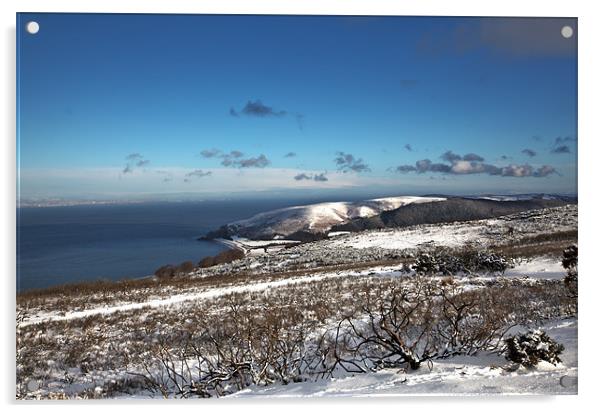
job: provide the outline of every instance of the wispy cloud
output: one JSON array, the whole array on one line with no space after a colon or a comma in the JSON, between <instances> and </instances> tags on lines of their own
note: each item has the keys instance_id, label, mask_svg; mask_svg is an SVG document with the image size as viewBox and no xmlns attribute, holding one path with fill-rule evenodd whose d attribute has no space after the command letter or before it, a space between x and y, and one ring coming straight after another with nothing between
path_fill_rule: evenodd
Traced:
<instances>
[{"instance_id":1,"label":"wispy cloud","mask_svg":"<svg viewBox=\"0 0 602 413\"><path fill-rule=\"evenodd\" d=\"M528 164L516 165L518 164L512 164L505 166L498 166L491 164L485 163L483 158L478 155L471 153L461 156L450 151L448 151L440 156L448 163L435 163L428 159L417 160L414 165L409 164L397 166L394 170L399 173L405 173L414 172L419 174L423 174L428 172L455 175L485 174L489 175L509 177L543 177L558 173L553 166L546 165L536 168Z\"/></svg>"},{"instance_id":2,"label":"wispy cloud","mask_svg":"<svg viewBox=\"0 0 602 413\"><path fill-rule=\"evenodd\" d=\"M201 151L200 153L202 157L207 158L213 158L221 155L222 154L220 150L218 149L213 148L211 149L206 149Z\"/></svg>"},{"instance_id":3,"label":"wispy cloud","mask_svg":"<svg viewBox=\"0 0 602 413\"><path fill-rule=\"evenodd\" d=\"M351 171L359 173L364 172L368 172L371 170L367 164L360 158L355 158L354 155L338 151L336 154L337 155L334 160L338 170L346 173Z\"/></svg>"},{"instance_id":4,"label":"wispy cloud","mask_svg":"<svg viewBox=\"0 0 602 413\"><path fill-rule=\"evenodd\" d=\"M234 108L230 108L230 114L233 116L238 117L240 114L248 116L261 117L282 117L287 115L289 113L285 110L277 110L267 105L263 104L261 100L256 100L254 101L248 101L244 107L240 111L236 111Z\"/></svg>"},{"instance_id":5,"label":"wispy cloud","mask_svg":"<svg viewBox=\"0 0 602 413\"><path fill-rule=\"evenodd\" d=\"M575 55L577 47L577 20L570 18L550 18L519 17L515 18L480 18L480 40L486 46L515 55L532 56L536 55L543 56L560 56ZM568 39L561 36L561 29L565 26L573 27L574 36Z\"/></svg>"},{"instance_id":6,"label":"wispy cloud","mask_svg":"<svg viewBox=\"0 0 602 413\"><path fill-rule=\"evenodd\" d=\"M560 136L555 138L551 152L553 154L566 154L571 153L571 149L568 145L575 143L578 140L574 137L570 136L560 137Z\"/></svg>"},{"instance_id":7,"label":"wispy cloud","mask_svg":"<svg viewBox=\"0 0 602 413\"><path fill-rule=\"evenodd\" d=\"M534 150L526 148L521 151L522 153L530 157L534 157L536 156L536 152Z\"/></svg>"},{"instance_id":8,"label":"wispy cloud","mask_svg":"<svg viewBox=\"0 0 602 413\"><path fill-rule=\"evenodd\" d=\"M440 156L440 158L446 161L451 163L452 162L457 161L462 159L462 156L454 153L452 151L448 150Z\"/></svg>"},{"instance_id":9,"label":"wispy cloud","mask_svg":"<svg viewBox=\"0 0 602 413\"><path fill-rule=\"evenodd\" d=\"M570 136L567 136L563 137L556 137L554 141L555 146L556 145L559 145L569 143L573 143L577 141L578 140L574 137Z\"/></svg>"},{"instance_id":10,"label":"wispy cloud","mask_svg":"<svg viewBox=\"0 0 602 413\"><path fill-rule=\"evenodd\" d=\"M294 176L294 180L298 181L307 180L312 180L318 182L327 182L328 180L328 176L327 178L326 173L314 174L301 173L299 174Z\"/></svg>"},{"instance_id":11,"label":"wispy cloud","mask_svg":"<svg viewBox=\"0 0 602 413\"><path fill-rule=\"evenodd\" d=\"M263 103L260 99L254 101L250 100L239 110L232 107L229 110L229 114L233 117L247 116L251 117L268 118L275 118L290 117L294 118L300 131L304 129L305 121L305 117L303 114L282 109L276 109Z\"/></svg>"},{"instance_id":12,"label":"wispy cloud","mask_svg":"<svg viewBox=\"0 0 602 413\"><path fill-rule=\"evenodd\" d=\"M210 171L203 171L202 169L198 169L196 170L195 170L186 174L185 176L188 177L196 177L200 178L201 177L209 176L213 173Z\"/></svg>"},{"instance_id":13,"label":"wispy cloud","mask_svg":"<svg viewBox=\"0 0 602 413\"><path fill-rule=\"evenodd\" d=\"M442 154L440 158L447 162L451 163L453 162L462 160L467 161L473 161L480 162L484 161L484 158L474 153L468 153L463 156L459 155L449 150Z\"/></svg>"},{"instance_id":14,"label":"wispy cloud","mask_svg":"<svg viewBox=\"0 0 602 413\"><path fill-rule=\"evenodd\" d=\"M270 164L270 162L264 154L260 154L258 157L254 157L243 159L241 159L234 161L234 166L241 168L264 168Z\"/></svg>"},{"instance_id":15,"label":"wispy cloud","mask_svg":"<svg viewBox=\"0 0 602 413\"><path fill-rule=\"evenodd\" d=\"M130 174L134 172L135 168L141 168L146 166L150 164L149 160L144 159L144 156L139 153L131 153L126 156L125 159L127 163L126 164L122 171L122 174Z\"/></svg>"},{"instance_id":16,"label":"wispy cloud","mask_svg":"<svg viewBox=\"0 0 602 413\"><path fill-rule=\"evenodd\" d=\"M551 56L558 57L575 56L577 48L577 20L572 18L554 18L512 17L500 18L480 17L477 24L463 23L452 26L446 30L424 33L417 42L416 48L419 53L432 56L461 55L479 50L485 49L499 54L515 56ZM569 40L561 35L562 26L572 26L575 34Z\"/></svg>"},{"instance_id":17,"label":"wispy cloud","mask_svg":"<svg viewBox=\"0 0 602 413\"><path fill-rule=\"evenodd\" d=\"M272 163L263 153L256 157L249 157L245 158L244 152L237 150L232 150L229 152L224 152L219 149L214 148L212 149L205 149L200 152L201 156L205 158L216 158L221 159L221 165L226 167L241 168L264 168Z\"/></svg>"},{"instance_id":18,"label":"wispy cloud","mask_svg":"<svg viewBox=\"0 0 602 413\"><path fill-rule=\"evenodd\" d=\"M166 183L169 182L173 181L173 176L172 172L164 170L156 170L155 172L158 174L163 176L163 177L162 181Z\"/></svg>"},{"instance_id":19,"label":"wispy cloud","mask_svg":"<svg viewBox=\"0 0 602 413\"><path fill-rule=\"evenodd\" d=\"M205 171L201 169L197 169L197 170L192 171L185 174L184 182L191 182L192 180L193 179L206 177L212 175L212 171Z\"/></svg>"},{"instance_id":20,"label":"wispy cloud","mask_svg":"<svg viewBox=\"0 0 602 413\"><path fill-rule=\"evenodd\" d=\"M470 161L483 162L484 160L484 158L474 153L468 153L463 156L463 160L466 161Z\"/></svg>"},{"instance_id":21,"label":"wispy cloud","mask_svg":"<svg viewBox=\"0 0 602 413\"><path fill-rule=\"evenodd\" d=\"M132 153L126 156L126 158L127 161L136 161L144 158L143 157L140 153Z\"/></svg>"},{"instance_id":22,"label":"wispy cloud","mask_svg":"<svg viewBox=\"0 0 602 413\"><path fill-rule=\"evenodd\" d=\"M571 152L570 148L566 145L561 145L553 148L551 151L552 154L564 154L571 153Z\"/></svg>"}]
</instances>

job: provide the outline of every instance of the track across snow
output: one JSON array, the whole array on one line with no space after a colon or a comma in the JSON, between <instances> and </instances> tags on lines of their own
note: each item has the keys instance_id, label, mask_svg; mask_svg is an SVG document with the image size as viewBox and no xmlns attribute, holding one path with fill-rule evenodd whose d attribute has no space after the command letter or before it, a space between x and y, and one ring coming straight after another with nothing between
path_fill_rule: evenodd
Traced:
<instances>
[{"instance_id":1,"label":"track across snow","mask_svg":"<svg viewBox=\"0 0 602 413\"><path fill-rule=\"evenodd\" d=\"M211 288L196 292L181 294L176 294L166 298L152 299L147 301L98 307L80 311L75 311L64 314L40 314L18 323L17 327L23 327L34 324L57 321L65 321L97 315L106 315L118 312L130 311L147 308L165 307L191 301L205 300L235 293L264 291L269 288L274 288L286 285L309 282L314 282L326 279L349 276L360 276L375 272L384 275L391 275L400 274L397 267L377 267L355 272L350 271L328 272L320 274L290 278L280 280L251 283L226 287Z\"/></svg>"}]
</instances>

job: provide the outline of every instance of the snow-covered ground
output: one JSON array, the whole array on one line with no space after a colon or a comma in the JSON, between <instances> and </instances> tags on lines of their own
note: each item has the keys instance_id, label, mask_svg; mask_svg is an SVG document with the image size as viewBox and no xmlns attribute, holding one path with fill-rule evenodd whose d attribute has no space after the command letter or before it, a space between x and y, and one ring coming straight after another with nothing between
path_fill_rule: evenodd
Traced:
<instances>
[{"instance_id":1,"label":"snow-covered ground","mask_svg":"<svg viewBox=\"0 0 602 413\"><path fill-rule=\"evenodd\" d=\"M407 249L413 249L428 244L434 246L458 247L475 240L481 239L483 234L487 229L500 224L499 220L485 220L472 223L459 223L435 225L427 225L416 228L404 229L405 228L376 231L368 231L351 234L333 241L334 245L349 246L360 249L371 248L396 249L400 250Z\"/></svg>"},{"instance_id":2,"label":"snow-covered ground","mask_svg":"<svg viewBox=\"0 0 602 413\"><path fill-rule=\"evenodd\" d=\"M372 217L382 212L391 210L414 203L423 203L445 201L447 198L433 197L400 196L396 197L383 198L354 202L332 202L290 207L279 209L258 214L250 218L233 222L227 226L231 228L237 233L242 233L251 228L260 228L263 233L272 233L276 234L285 233L289 234L300 230L317 231L326 231L333 226L349 221L350 219Z\"/></svg>"},{"instance_id":3,"label":"snow-covered ground","mask_svg":"<svg viewBox=\"0 0 602 413\"><path fill-rule=\"evenodd\" d=\"M382 396L433 394L443 395L457 394L577 394L577 319L571 318L564 320L555 320L546 323L542 328L553 339L564 345L565 349L561 357L563 362L555 366L546 362L540 362L533 371L521 367L516 371L506 371L503 367L508 366L508 362L500 355L490 353L473 356L460 356L433 362L432 369L425 367L407 374L395 369L385 369L374 373L350 375L331 379L262 387L254 386L236 393L228 397L322 397L359 396L367 397Z\"/></svg>"},{"instance_id":4,"label":"snow-covered ground","mask_svg":"<svg viewBox=\"0 0 602 413\"><path fill-rule=\"evenodd\" d=\"M281 239L267 240L250 240L246 238L237 236L233 236L231 240L222 238L215 239L215 241L228 246L231 248L241 250L246 254L251 253L255 254L258 253L267 252L267 250L277 250L292 245L299 244L301 241Z\"/></svg>"},{"instance_id":5,"label":"snow-covered ground","mask_svg":"<svg viewBox=\"0 0 602 413\"><path fill-rule=\"evenodd\" d=\"M365 282L370 286L386 281L415 283L412 272L402 272L402 263L407 263L407 253L435 245L457 247L474 242L480 246L508 242L508 226L515 228L512 242L520 242L521 237L530 237L576 228L576 206L545 211L523 213L497 219L340 234L320 241L295 245L277 252L244 258L228 264L200 270L191 277L201 277L202 282L170 286L144 287L151 291L128 291L117 299L110 295L106 301L90 301L90 296L70 297L62 302L60 296L25 302L18 307L17 333L22 333L22 339L46 349L38 354L33 346L28 360L20 362L26 390L23 397L47 397L52 392L69 391L72 396L101 384L105 392L107 383L127 376L126 367L120 365L88 371L73 367L64 355L72 351L76 356L89 352L87 337L96 336L92 353L111 360L113 344L126 354L129 350L128 341L115 340L109 337L124 337L134 321L140 319L149 329L147 340L167 332L176 334L188 325L194 325L195 310L209 308L220 317L227 307L224 303L234 294L241 294L252 302L259 296L269 302L281 295L296 306L300 303L298 296L303 288L319 301L333 300L336 311L347 309L340 302L354 303L357 299L347 287ZM493 353L482 353L475 356L460 356L434 361L431 368L425 364L417 371L406 373L391 368L364 374L336 374L335 378L282 385L254 386L235 393L229 397L382 396L408 394L542 394L577 393L577 318L562 319L557 312L547 316L542 329L566 347L560 364L555 366L542 362L534 369L507 369L508 363L503 356ZM537 256L517 261L518 265L499 278L510 278L512 285L561 288L563 283L543 281L562 279L566 274L558 256ZM452 282L465 290L480 289L496 283L491 274L474 274L471 278L458 275ZM232 245L253 250L277 244L285 246L288 240L253 241L237 238ZM85 324L90 320L103 324L107 331ZM133 391L135 397L151 397L150 393ZM83 348L71 348L74 342L87 343ZM66 385L66 370L75 383ZM53 359L47 358L47 349L54 349ZM238 273L247 278L224 277ZM30 362L34 369L30 371L23 367ZM38 367L57 360L59 364Z\"/></svg>"},{"instance_id":6,"label":"snow-covered ground","mask_svg":"<svg viewBox=\"0 0 602 413\"><path fill-rule=\"evenodd\" d=\"M232 241L241 246L248 248L260 248L270 246L282 245L299 244L301 241L293 240L280 239L268 240L250 240L246 238L234 236L232 237ZM227 241L221 239L218 241Z\"/></svg>"},{"instance_id":7,"label":"snow-covered ground","mask_svg":"<svg viewBox=\"0 0 602 413\"><path fill-rule=\"evenodd\" d=\"M234 262L197 270L194 276L203 277L240 272L256 274L264 274L283 271L288 269L313 268L324 266L351 265L362 263L394 261L411 256L419 249L437 246L457 248L469 244L479 248L495 245L520 245L523 239L531 239L535 237L545 237L555 232L566 232L577 231L577 205L568 206L525 212L491 219L443 224L426 224L409 227L346 233L342 231L322 240L283 247L257 248L252 249L253 254Z\"/></svg>"},{"instance_id":8,"label":"snow-covered ground","mask_svg":"<svg viewBox=\"0 0 602 413\"><path fill-rule=\"evenodd\" d=\"M566 275L566 269L563 268L561 262L558 258L550 257L537 257L530 259L521 261L520 263L513 268L506 271L504 275L507 277L526 277L544 279L563 279Z\"/></svg>"},{"instance_id":9,"label":"snow-covered ground","mask_svg":"<svg viewBox=\"0 0 602 413\"><path fill-rule=\"evenodd\" d=\"M183 304L187 302L198 302L236 293L249 293L267 290L293 284L313 282L318 282L326 279L350 276L364 276L368 275L393 276L400 276L399 266L389 267L379 266L360 271L349 271L325 272L314 275L283 279L274 281L258 282L251 282L233 286L217 288L210 288L170 296L166 298L151 299L147 301L130 303L118 303L110 306L104 305L80 311L71 311L66 313L48 312L41 312L29 315L18 323L19 329L30 325L57 321L66 321L98 315L108 315L118 312L125 312L148 308L166 307Z\"/></svg>"},{"instance_id":10,"label":"snow-covered ground","mask_svg":"<svg viewBox=\"0 0 602 413\"><path fill-rule=\"evenodd\" d=\"M35 313L31 313L19 323L19 327L24 327L33 324L55 321L71 320L96 315L106 315L118 312L124 312L147 308L167 307L188 302L198 302L234 293L263 291L269 289L293 284L315 282L327 279L354 276L376 275L381 276L401 276L399 265L393 266L374 266L362 270L330 271L320 272L316 274L272 281L258 282L250 282L238 285L214 288L200 288L181 294L174 294L164 298L154 298L142 302L116 303L110 306L104 305L83 310L64 313L48 312L42 311ZM527 277L537 279L562 279L567 273L558 259L547 257L536 257L521 262L514 268L507 270L503 276L508 277ZM481 276L486 279L491 276Z\"/></svg>"},{"instance_id":11,"label":"snow-covered ground","mask_svg":"<svg viewBox=\"0 0 602 413\"><path fill-rule=\"evenodd\" d=\"M548 200L563 199L563 197L549 194L519 194L515 195L493 195L471 196L467 196L467 198L479 199L499 201L513 201L524 200L541 199Z\"/></svg>"}]
</instances>

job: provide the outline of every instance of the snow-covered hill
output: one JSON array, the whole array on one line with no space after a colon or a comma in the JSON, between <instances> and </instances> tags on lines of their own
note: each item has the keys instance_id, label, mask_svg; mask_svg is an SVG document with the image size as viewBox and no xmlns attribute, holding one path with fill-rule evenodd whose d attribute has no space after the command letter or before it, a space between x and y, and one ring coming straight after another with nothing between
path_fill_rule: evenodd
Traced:
<instances>
[{"instance_id":1,"label":"snow-covered hill","mask_svg":"<svg viewBox=\"0 0 602 413\"><path fill-rule=\"evenodd\" d=\"M298 232L317 233L326 233L332 226L341 224L356 218L367 218L407 205L412 204L445 201L447 198L435 197L400 196L353 202L330 202L284 208L258 214L250 218L231 223L208 235L211 238L241 236L252 239L269 239L285 237Z\"/></svg>"}]
</instances>

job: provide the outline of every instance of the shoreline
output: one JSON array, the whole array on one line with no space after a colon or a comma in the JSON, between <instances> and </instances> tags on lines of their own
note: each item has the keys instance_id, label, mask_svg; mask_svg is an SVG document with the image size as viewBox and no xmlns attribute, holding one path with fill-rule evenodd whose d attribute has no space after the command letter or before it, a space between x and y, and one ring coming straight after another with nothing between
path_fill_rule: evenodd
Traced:
<instances>
[{"instance_id":1,"label":"shoreline","mask_svg":"<svg viewBox=\"0 0 602 413\"><path fill-rule=\"evenodd\" d=\"M16 296L25 295L33 293L43 293L44 291L65 288L70 288L85 287L97 283L115 284L132 282L157 281L158 279L155 274L144 275L131 277L127 277L116 279L100 278L55 284L44 287L22 289L22 290L17 289ZM211 239L199 237L196 241L205 241L217 243L228 247L229 250L238 250L244 253L246 257L248 252L243 246L231 240L223 239ZM216 255L205 255L200 258L200 260L209 257L213 257Z\"/></svg>"},{"instance_id":2,"label":"shoreline","mask_svg":"<svg viewBox=\"0 0 602 413\"><path fill-rule=\"evenodd\" d=\"M227 246L230 248L228 249L241 251L246 256L248 253L247 249L241 244L233 240L229 240L224 238L219 238L211 239L203 238L204 241L210 241Z\"/></svg>"}]
</instances>

